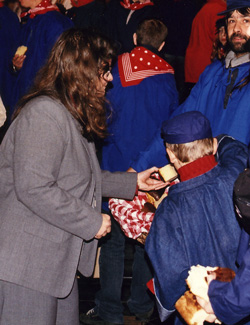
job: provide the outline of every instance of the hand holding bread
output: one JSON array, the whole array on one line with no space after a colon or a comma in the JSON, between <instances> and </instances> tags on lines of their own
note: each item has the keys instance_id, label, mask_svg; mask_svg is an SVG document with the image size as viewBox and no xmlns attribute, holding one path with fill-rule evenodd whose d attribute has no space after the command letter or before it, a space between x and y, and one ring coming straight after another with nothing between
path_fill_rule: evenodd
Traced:
<instances>
[{"instance_id":1,"label":"hand holding bread","mask_svg":"<svg viewBox=\"0 0 250 325\"><path fill-rule=\"evenodd\" d=\"M188 278L186 280L189 290L184 293L176 303L176 308L182 317L188 325L203 325L204 321L219 323L221 323L216 317L213 313L212 307L209 301L208 292L208 286L211 281L215 279L225 282L229 282L235 277L235 272L228 268L214 267L204 267L200 265L196 265L191 267Z\"/></svg>"},{"instance_id":2,"label":"hand holding bread","mask_svg":"<svg viewBox=\"0 0 250 325\"><path fill-rule=\"evenodd\" d=\"M23 63L26 57L25 54L28 48L25 46L19 46L17 49L15 54L12 60L13 67L14 71L17 71L21 69L23 65Z\"/></svg>"}]
</instances>

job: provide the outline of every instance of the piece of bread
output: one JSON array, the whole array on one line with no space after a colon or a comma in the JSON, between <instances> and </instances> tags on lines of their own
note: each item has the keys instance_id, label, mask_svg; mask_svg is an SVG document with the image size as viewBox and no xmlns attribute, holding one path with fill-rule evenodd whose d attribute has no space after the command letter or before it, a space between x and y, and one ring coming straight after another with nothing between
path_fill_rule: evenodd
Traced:
<instances>
[{"instance_id":1,"label":"piece of bread","mask_svg":"<svg viewBox=\"0 0 250 325\"><path fill-rule=\"evenodd\" d=\"M203 325L203 323L209 316L199 305L196 300L196 296L199 296L209 302L208 294L207 296L208 288L207 277L210 272L214 272L216 276L216 279L225 282L229 282L233 279L235 275L234 271L228 268L214 267L204 267L200 265L192 266L189 272L189 275L186 281L189 288L185 293L176 303L176 308L182 317L188 325ZM214 321L219 324L222 323L218 320Z\"/></svg>"},{"instance_id":2,"label":"piece of bread","mask_svg":"<svg viewBox=\"0 0 250 325\"><path fill-rule=\"evenodd\" d=\"M18 47L16 52L15 55L19 55L20 56L25 54L28 48L26 47L28 46L22 46L24 45Z\"/></svg>"},{"instance_id":3,"label":"piece of bread","mask_svg":"<svg viewBox=\"0 0 250 325\"><path fill-rule=\"evenodd\" d=\"M207 301L209 301L208 294L207 295L208 290L208 286L207 279L208 272L214 271L218 268L216 267L205 267L200 265L196 265L191 267L188 273L189 274L187 280L186 278L186 282L190 290L193 294L198 296L206 300Z\"/></svg>"},{"instance_id":4,"label":"piece of bread","mask_svg":"<svg viewBox=\"0 0 250 325\"><path fill-rule=\"evenodd\" d=\"M147 212L155 213L156 209L154 205L155 204L149 203L151 202L146 202L143 207L141 211L144 212L149 213Z\"/></svg>"},{"instance_id":5,"label":"piece of bread","mask_svg":"<svg viewBox=\"0 0 250 325\"><path fill-rule=\"evenodd\" d=\"M177 178L178 176L178 175L175 169L171 164L168 164L158 170L160 176L163 180L165 182L170 182Z\"/></svg>"},{"instance_id":6,"label":"piece of bread","mask_svg":"<svg viewBox=\"0 0 250 325\"><path fill-rule=\"evenodd\" d=\"M164 192L161 196L155 197L157 196L153 196L151 192L147 192L146 194L147 198L147 202L144 204L149 203L155 207L155 209L157 209L159 205L162 201L168 194Z\"/></svg>"},{"instance_id":7,"label":"piece of bread","mask_svg":"<svg viewBox=\"0 0 250 325\"><path fill-rule=\"evenodd\" d=\"M154 202L154 207L157 209L159 205L163 200L166 196L167 197L168 194L167 193L163 193L163 194L160 198L160 199Z\"/></svg>"},{"instance_id":8,"label":"piece of bread","mask_svg":"<svg viewBox=\"0 0 250 325\"><path fill-rule=\"evenodd\" d=\"M208 315L201 307L198 303L194 294L190 291L186 291L182 297L176 302L175 306L179 313L188 325L203 325L204 320L206 319Z\"/></svg>"}]
</instances>

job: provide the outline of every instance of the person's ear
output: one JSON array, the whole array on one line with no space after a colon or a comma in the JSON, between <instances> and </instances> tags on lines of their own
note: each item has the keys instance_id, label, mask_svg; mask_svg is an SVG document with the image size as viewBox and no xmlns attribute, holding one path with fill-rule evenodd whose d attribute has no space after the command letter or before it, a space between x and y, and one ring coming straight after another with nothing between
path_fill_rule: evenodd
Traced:
<instances>
[{"instance_id":1,"label":"person's ear","mask_svg":"<svg viewBox=\"0 0 250 325\"><path fill-rule=\"evenodd\" d=\"M213 138L213 155L215 155L217 151L218 146L218 142L217 138Z\"/></svg>"},{"instance_id":2,"label":"person's ear","mask_svg":"<svg viewBox=\"0 0 250 325\"><path fill-rule=\"evenodd\" d=\"M174 153L168 148L166 148L166 151L168 155L169 159L172 164L174 164L175 161L176 163L176 157Z\"/></svg>"},{"instance_id":3,"label":"person's ear","mask_svg":"<svg viewBox=\"0 0 250 325\"><path fill-rule=\"evenodd\" d=\"M164 40L158 49L159 53L160 52L165 44L165 42Z\"/></svg>"},{"instance_id":4,"label":"person's ear","mask_svg":"<svg viewBox=\"0 0 250 325\"><path fill-rule=\"evenodd\" d=\"M136 47L137 45L137 36L135 32L133 35L133 42Z\"/></svg>"}]
</instances>

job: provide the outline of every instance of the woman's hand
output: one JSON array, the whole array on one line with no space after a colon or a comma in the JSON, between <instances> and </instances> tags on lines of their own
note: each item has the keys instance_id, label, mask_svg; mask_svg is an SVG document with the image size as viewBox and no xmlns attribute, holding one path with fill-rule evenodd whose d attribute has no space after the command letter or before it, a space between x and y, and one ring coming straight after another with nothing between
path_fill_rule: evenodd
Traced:
<instances>
[{"instance_id":1,"label":"woman's hand","mask_svg":"<svg viewBox=\"0 0 250 325\"><path fill-rule=\"evenodd\" d=\"M158 168L157 167L153 167L151 168L146 170L139 173L138 172L137 182L139 189L144 191L157 190L166 187L169 183L170 185L169 181L168 183L163 182L163 181L152 178L151 179L152 174L158 172Z\"/></svg>"},{"instance_id":2,"label":"woman's hand","mask_svg":"<svg viewBox=\"0 0 250 325\"><path fill-rule=\"evenodd\" d=\"M100 239L100 238L105 236L109 233L111 232L111 223L110 216L107 214L102 214L103 220L102 225L98 232L95 236L96 239Z\"/></svg>"}]
</instances>

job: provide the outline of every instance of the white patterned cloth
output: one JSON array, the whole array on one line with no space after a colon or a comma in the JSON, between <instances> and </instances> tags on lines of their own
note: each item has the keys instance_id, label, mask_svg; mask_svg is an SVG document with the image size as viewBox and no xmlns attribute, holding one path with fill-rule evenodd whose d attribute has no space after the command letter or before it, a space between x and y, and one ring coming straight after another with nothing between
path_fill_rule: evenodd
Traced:
<instances>
[{"instance_id":1,"label":"white patterned cloth","mask_svg":"<svg viewBox=\"0 0 250 325\"><path fill-rule=\"evenodd\" d=\"M136 195L132 201L125 200L113 198L109 200L109 207L114 218L119 223L121 228L127 237L134 239L136 239L143 233L148 233L150 229L154 217L154 213L150 212L145 212L141 211L144 205L147 201L147 196L145 192L138 191L138 195ZM171 185L167 186L164 193L168 193L169 187L179 182L179 180L177 179L169 184Z\"/></svg>"}]
</instances>

